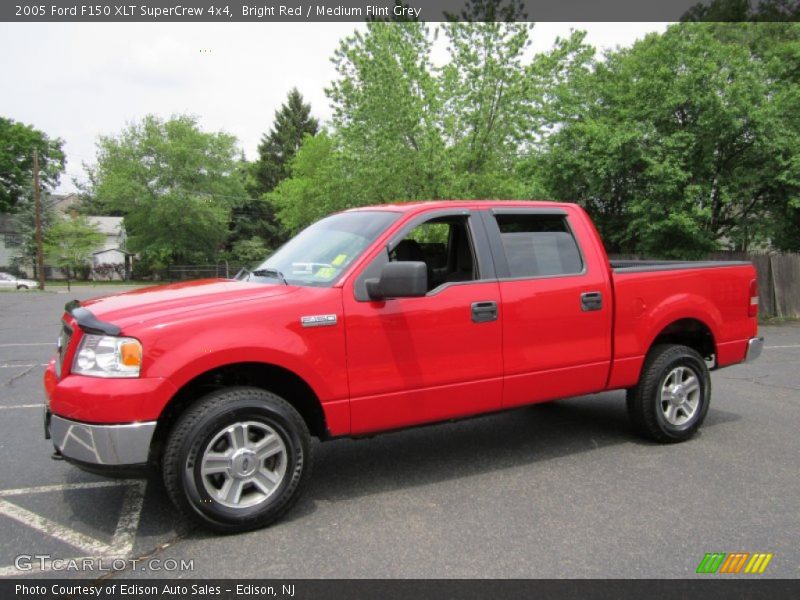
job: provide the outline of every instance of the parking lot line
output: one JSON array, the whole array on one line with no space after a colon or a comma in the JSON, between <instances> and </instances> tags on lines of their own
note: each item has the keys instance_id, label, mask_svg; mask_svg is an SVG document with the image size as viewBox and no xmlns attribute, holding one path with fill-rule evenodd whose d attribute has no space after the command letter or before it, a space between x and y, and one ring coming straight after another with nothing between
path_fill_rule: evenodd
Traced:
<instances>
[{"instance_id":1,"label":"parking lot line","mask_svg":"<svg viewBox=\"0 0 800 600\"><path fill-rule=\"evenodd\" d=\"M115 480L91 482L66 484L59 484L2 490L0 490L0 497L18 496L19 495L44 493L71 490L90 489L108 487L115 487L141 483L136 479L129 480L125 480Z\"/></svg>"},{"instance_id":2,"label":"parking lot line","mask_svg":"<svg viewBox=\"0 0 800 600\"><path fill-rule=\"evenodd\" d=\"M7 517L55 539L86 552L90 558L127 558L132 555L141 514L146 486L146 480L130 479L122 480L49 485L0 490L0 515ZM1 498L34 494L86 489L116 487L125 486L125 492L119 518L110 542L106 543L37 514ZM18 576L22 573L14 566L0 567L0 577ZM53 567L47 567L36 571L49 571ZM77 558L72 560L81 561Z\"/></svg>"},{"instance_id":3,"label":"parking lot line","mask_svg":"<svg viewBox=\"0 0 800 600\"><path fill-rule=\"evenodd\" d=\"M4 344L0 344L0 348L13 347L19 347L42 346L56 346L55 342L43 342L39 343L18 343Z\"/></svg>"},{"instance_id":4,"label":"parking lot line","mask_svg":"<svg viewBox=\"0 0 800 600\"><path fill-rule=\"evenodd\" d=\"M104 554L108 549L108 545L96 539L61 525L53 521L0 498L0 514L15 520L29 527L90 554Z\"/></svg>"},{"instance_id":5,"label":"parking lot line","mask_svg":"<svg viewBox=\"0 0 800 600\"><path fill-rule=\"evenodd\" d=\"M38 404L26 404L18 405L4 406L0 406L0 410L19 409L25 409L40 408L44 406L43 402Z\"/></svg>"},{"instance_id":6,"label":"parking lot line","mask_svg":"<svg viewBox=\"0 0 800 600\"><path fill-rule=\"evenodd\" d=\"M8 364L0 365L0 368L30 368L38 366L44 367L48 366L48 363L35 363L33 364Z\"/></svg>"}]
</instances>

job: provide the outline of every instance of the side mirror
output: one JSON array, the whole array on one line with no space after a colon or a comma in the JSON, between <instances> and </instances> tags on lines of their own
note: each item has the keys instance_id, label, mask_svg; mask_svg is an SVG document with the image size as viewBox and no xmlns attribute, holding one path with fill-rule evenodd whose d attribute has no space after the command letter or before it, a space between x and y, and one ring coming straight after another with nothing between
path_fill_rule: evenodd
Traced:
<instances>
[{"instance_id":1,"label":"side mirror","mask_svg":"<svg viewBox=\"0 0 800 600\"><path fill-rule=\"evenodd\" d=\"M425 262L400 261L387 263L382 267L379 279L366 279L366 289L370 299L377 300L386 298L415 297L423 296L428 292L427 267Z\"/></svg>"}]
</instances>

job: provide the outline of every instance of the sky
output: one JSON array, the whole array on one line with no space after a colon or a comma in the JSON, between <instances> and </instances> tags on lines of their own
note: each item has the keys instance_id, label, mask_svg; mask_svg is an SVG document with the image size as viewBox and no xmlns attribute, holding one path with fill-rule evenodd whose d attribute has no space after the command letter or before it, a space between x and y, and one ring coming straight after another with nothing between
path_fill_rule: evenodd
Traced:
<instances>
[{"instance_id":1,"label":"sky","mask_svg":"<svg viewBox=\"0 0 800 600\"><path fill-rule=\"evenodd\" d=\"M225 131L236 136L248 160L255 158L261 135L271 127L273 117L292 87L297 87L311 105L313 114L325 123L333 113L323 90L337 75L330 60L340 40L365 25L353 23L61 23L1 23L0 28L0 54L4 62L0 85L0 116L23 122L65 141L67 167L57 191L63 193L76 190L74 180L86 181L82 163L94 163L97 136L118 134L126 125L150 113L164 117L185 113L196 115L204 131ZM568 36L571 29L587 30L587 41L599 49L627 46L652 31L664 31L667 23L537 23L532 34L533 53L551 48L557 36ZM443 43L434 49L434 63L446 58Z\"/></svg>"}]
</instances>

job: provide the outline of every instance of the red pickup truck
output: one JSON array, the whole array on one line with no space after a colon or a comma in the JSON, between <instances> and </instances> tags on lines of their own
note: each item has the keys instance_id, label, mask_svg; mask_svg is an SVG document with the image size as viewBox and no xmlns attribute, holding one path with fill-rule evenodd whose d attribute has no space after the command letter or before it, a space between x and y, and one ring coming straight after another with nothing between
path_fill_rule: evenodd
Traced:
<instances>
[{"instance_id":1,"label":"red pickup truck","mask_svg":"<svg viewBox=\"0 0 800 600\"><path fill-rule=\"evenodd\" d=\"M264 526L288 511L308 480L312 461L310 439L359 436L614 389L627 389L627 407L635 429L661 443L690 439L706 417L711 396L710 370L757 358L764 342L757 335L758 292L754 268L747 262L610 262L589 216L576 204L541 202L447 201L358 208L329 216L305 229L260 265L232 280L206 280L150 288L66 306L57 354L45 371L45 428L59 455L87 470L114 473L145 465L160 467L169 495L180 511L217 531L238 531Z\"/></svg>"}]
</instances>

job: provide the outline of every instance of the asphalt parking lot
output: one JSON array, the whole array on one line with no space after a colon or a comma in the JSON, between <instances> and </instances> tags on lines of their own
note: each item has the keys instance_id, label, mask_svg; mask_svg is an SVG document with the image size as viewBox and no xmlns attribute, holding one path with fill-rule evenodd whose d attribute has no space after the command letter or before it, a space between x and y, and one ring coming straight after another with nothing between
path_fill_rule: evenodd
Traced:
<instances>
[{"instance_id":1,"label":"asphalt parking lot","mask_svg":"<svg viewBox=\"0 0 800 600\"><path fill-rule=\"evenodd\" d=\"M173 510L158 480L109 480L84 473L64 462L50 460L51 446L42 438L42 370L53 352L61 311L67 299L92 297L111 289L84 287L67 294L50 292L0 293L0 549L0 576L49 576L98 577L100 572L19 571L13 564L19 555L47 554L62 559L92 556L159 557L193 561L194 570L168 572L137 566L116 575L123 577L381 578L406 577L693 577L706 552L767 552L775 554L762 577L799 577L800 561L800 324L761 328L768 341L760 361L713 373L713 402L701 434L688 443L665 447L638 439L629 429L621 391L573 399L481 418L389 434L366 440L340 440L318 445L311 486L287 519L267 529L233 536L215 536L188 526Z\"/></svg>"}]
</instances>

